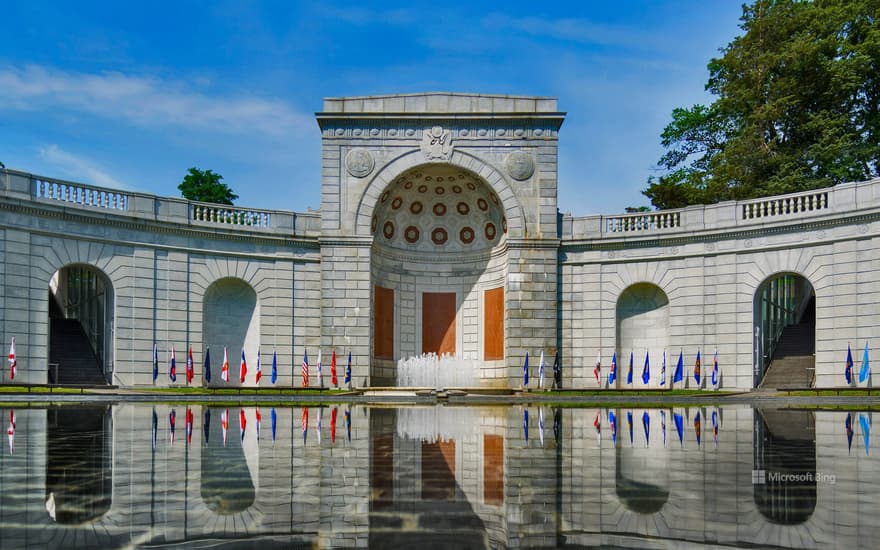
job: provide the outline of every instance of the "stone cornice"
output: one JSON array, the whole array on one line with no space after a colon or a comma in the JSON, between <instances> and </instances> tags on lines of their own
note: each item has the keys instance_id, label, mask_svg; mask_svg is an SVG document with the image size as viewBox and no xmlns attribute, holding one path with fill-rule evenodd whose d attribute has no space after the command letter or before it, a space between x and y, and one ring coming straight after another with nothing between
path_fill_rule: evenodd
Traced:
<instances>
[{"instance_id":1,"label":"stone cornice","mask_svg":"<svg viewBox=\"0 0 880 550\"><path fill-rule=\"evenodd\" d=\"M0 197L0 209L33 217L126 230L165 234L173 234L192 239L202 239L249 243L290 248L319 249L318 237L314 238L252 232L225 231L221 228L212 228L188 225L168 221L148 220L117 214L111 211L97 211L93 213L77 208L60 207L29 201L11 200Z\"/></svg>"}]
</instances>

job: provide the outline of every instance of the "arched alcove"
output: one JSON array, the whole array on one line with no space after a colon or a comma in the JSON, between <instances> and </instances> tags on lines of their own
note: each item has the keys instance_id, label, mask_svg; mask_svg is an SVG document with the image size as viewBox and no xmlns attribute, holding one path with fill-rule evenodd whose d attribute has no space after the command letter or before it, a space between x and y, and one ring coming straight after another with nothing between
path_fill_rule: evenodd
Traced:
<instances>
[{"instance_id":1,"label":"arched alcove","mask_svg":"<svg viewBox=\"0 0 880 550\"><path fill-rule=\"evenodd\" d=\"M445 164L429 164L410 169L393 180L381 193L372 217L373 244L371 254L371 276L373 287L372 379L374 384L396 383L396 360L426 353L448 353L465 361L477 361L481 380L496 379L506 384L504 364L505 315L504 292L507 270L507 220L499 197L482 178L462 168Z\"/></svg>"},{"instance_id":2,"label":"arched alcove","mask_svg":"<svg viewBox=\"0 0 880 550\"><path fill-rule=\"evenodd\" d=\"M637 283L626 288L617 300L616 312L618 367L617 384L625 383L625 375L628 364L630 353L634 354L634 387L660 387L660 379L659 375L663 350L669 346L669 302L665 293L658 286L648 283ZM640 377L647 352L651 370L651 377L647 385L643 384ZM671 374L667 364L667 377Z\"/></svg>"},{"instance_id":3,"label":"arched alcove","mask_svg":"<svg viewBox=\"0 0 880 550\"><path fill-rule=\"evenodd\" d=\"M50 330L49 339L49 382L68 384L100 384L108 382L112 374L114 350L113 339L114 313L114 293L111 281L101 270L87 264L74 264L63 267L55 272L48 283L48 310Z\"/></svg>"},{"instance_id":4,"label":"arched alcove","mask_svg":"<svg viewBox=\"0 0 880 550\"><path fill-rule=\"evenodd\" d=\"M794 273L777 273L765 279L757 289L754 298L754 336L755 384L767 387L777 387L781 384L798 387L812 386L814 382L815 354L815 292L811 283L804 276Z\"/></svg>"},{"instance_id":5,"label":"arched alcove","mask_svg":"<svg viewBox=\"0 0 880 550\"><path fill-rule=\"evenodd\" d=\"M240 278L222 278L210 285L204 296L203 315L204 344L211 352L213 376L211 386L240 386L238 375L242 349L244 349L249 369L249 373L253 372L260 340L260 307L255 290ZM219 374L224 348L228 349L228 355L230 366L230 379L227 385L222 381ZM250 374L244 385L252 385L255 378Z\"/></svg>"}]
</instances>

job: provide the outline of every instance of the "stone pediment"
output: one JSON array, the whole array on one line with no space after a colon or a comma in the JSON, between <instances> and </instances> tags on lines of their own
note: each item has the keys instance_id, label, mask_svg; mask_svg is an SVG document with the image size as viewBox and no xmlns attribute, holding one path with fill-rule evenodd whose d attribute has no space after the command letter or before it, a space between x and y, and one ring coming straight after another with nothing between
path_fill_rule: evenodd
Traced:
<instances>
[{"instance_id":1,"label":"stone pediment","mask_svg":"<svg viewBox=\"0 0 880 550\"><path fill-rule=\"evenodd\" d=\"M512 115L557 113L557 99L552 97L438 92L380 95L324 98L323 112L318 115L347 114L487 114L508 114Z\"/></svg>"}]
</instances>

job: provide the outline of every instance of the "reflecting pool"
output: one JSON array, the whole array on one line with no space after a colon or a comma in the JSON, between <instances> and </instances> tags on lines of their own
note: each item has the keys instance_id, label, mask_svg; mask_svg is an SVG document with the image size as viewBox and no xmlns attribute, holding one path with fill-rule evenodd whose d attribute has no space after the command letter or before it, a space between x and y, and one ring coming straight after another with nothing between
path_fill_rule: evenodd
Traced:
<instances>
[{"instance_id":1,"label":"reflecting pool","mask_svg":"<svg viewBox=\"0 0 880 550\"><path fill-rule=\"evenodd\" d=\"M205 406L125 403L114 405L0 408L7 431L0 455L0 548L98 548L153 547L270 548L313 547L438 548L577 547L647 548L690 547L875 548L880 534L880 467L871 411L756 409L747 406L643 408L556 408L545 406L467 407L372 407L345 405L299 407Z\"/></svg>"}]
</instances>

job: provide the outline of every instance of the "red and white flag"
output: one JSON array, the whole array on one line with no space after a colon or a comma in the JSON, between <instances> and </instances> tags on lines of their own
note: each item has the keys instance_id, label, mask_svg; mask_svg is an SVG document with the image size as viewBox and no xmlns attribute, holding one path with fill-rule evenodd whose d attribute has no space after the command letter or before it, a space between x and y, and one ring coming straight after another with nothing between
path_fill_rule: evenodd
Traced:
<instances>
[{"instance_id":1,"label":"red and white flag","mask_svg":"<svg viewBox=\"0 0 880 550\"><path fill-rule=\"evenodd\" d=\"M187 445L188 447L191 443L193 424L193 414L191 408L187 407L186 411L185 420L185 428Z\"/></svg>"},{"instance_id":2,"label":"red and white flag","mask_svg":"<svg viewBox=\"0 0 880 550\"><path fill-rule=\"evenodd\" d=\"M223 367L220 368L220 378L222 378L224 382L229 382L229 357L226 353L226 346L223 346Z\"/></svg>"},{"instance_id":3,"label":"red and white flag","mask_svg":"<svg viewBox=\"0 0 880 550\"><path fill-rule=\"evenodd\" d=\"M229 413L227 408L221 414L221 423L223 442L225 448L227 443L228 419L228 415Z\"/></svg>"},{"instance_id":4,"label":"red and white flag","mask_svg":"<svg viewBox=\"0 0 880 550\"><path fill-rule=\"evenodd\" d=\"M336 354L334 349L331 356L331 382L334 387L338 386L337 374L336 361Z\"/></svg>"},{"instance_id":5,"label":"red and white flag","mask_svg":"<svg viewBox=\"0 0 880 550\"><path fill-rule=\"evenodd\" d=\"M240 382L243 383L245 382L247 371L247 367L244 348L242 348L241 352L240 375Z\"/></svg>"},{"instance_id":6,"label":"red and white flag","mask_svg":"<svg viewBox=\"0 0 880 550\"><path fill-rule=\"evenodd\" d=\"M261 355L259 350L258 349L255 376L256 384L259 385L262 374L261 367Z\"/></svg>"},{"instance_id":7,"label":"red and white flag","mask_svg":"<svg viewBox=\"0 0 880 550\"><path fill-rule=\"evenodd\" d=\"M256 434L257 440L259 443L260 438L261 426L262 419L261 414L259 408L256 408L255 412L256 430Z\"/></svg>"},{"instance_id":8,"label":"red and white flag","mask_svg":"<svg viewBox=\"0 0 880 550\"><path fill-rule=\"evenodd\" d=\"M7 434L9 443L9 447L10 455L14 454L14 441L16 425L16 416L14 410L10 410L10 414L9 425L7 430Z\"/></svg>"},{"instance_id":9,"label":"red and white flag","mask_svg":"<svg viewBox=\"0 0 880 550\"><path fill-rule=\"evenodd\" d=\"M322 420L322 415L323 407L318 407L317 415L316 432L317 442L320 447L321 442Z\"/></svg>"},{"instance_id":10,"label":"red and white flag","mask_svg":"<svg viewBox=\"0 0 880 550\"><path fill-rule=\"evenodd\" d=\"M10 379L14 379L17 371L17 367L15 347L15 337L12 337L11 340L10 350L8 356L8 360L10 364Z\"/></svg>"},{"instance_id":11,"label":"red and white flag","mask_svg":"<svg viewBox=\"0 0 880 550\"><path fill-rule=\"evenodd\" d=\"M192 351L192 347L190 344L189 348L186 363L186 372L187 384L191 384L194 374L194 364Z\"/></svg>"},{"instance_id":12,"label":"red and white flag","mask_svg":"<svg viewBox=\"0 0 880 550\"><path fill-rule=\"evenodd\" d=\"M307 439L309 412L308 408L303 407L302 411L301 420L301 426L303 438L303 443L305 444Z\"/></svg>"},{"instance_id":13,"label":"red and white flag","mask_svg":"<svg viewBox=\"0 0 880 550\"><path fill-rule=\"evenodd\" d=\"M598 385L601 386L601 354L600 350L597 354L596 362L594 370L594 374Z\"/></svg>"},{"instance_id":14,"label":"red and white flag","mask_svg":"<svg viewBox=\"0 0 880 550\"><path fill-rule=\"evenodd\" d=\"M304 354L302 365L302 387L305 388L309 387L309 366L308 362L307 349Z\"/></svg>"},{"instance_id":15,"label":"red and white flag","mask_svg":"<svg viewBox=\"0 0 880 550\"><path fill-rule=\"evenodd\" d=\"M244 442L247 421L246 420L246 415L243 409L240 409L239 420L241 441Z\"/></svg>"},{"instance_id":16,"label":"red and white flag","mask_svg":"<svg viewBox=\"0 0 880 550\"><path fill-rule=\"evenodd\" d=\"M176 420L176 412L173 408L169 413L170 443L170 448L173 448L175 434Z\"/></svg>"}]
</instances>

